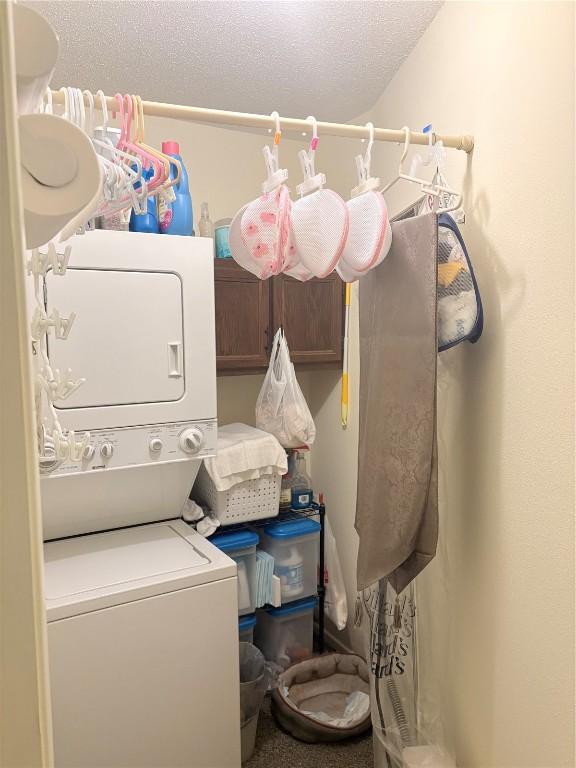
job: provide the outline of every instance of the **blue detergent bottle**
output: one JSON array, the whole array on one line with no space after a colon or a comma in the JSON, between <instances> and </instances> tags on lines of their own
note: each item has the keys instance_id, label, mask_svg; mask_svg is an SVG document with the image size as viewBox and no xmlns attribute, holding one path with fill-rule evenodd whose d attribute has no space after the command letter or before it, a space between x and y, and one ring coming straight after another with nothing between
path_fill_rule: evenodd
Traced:
<instances>
[{"instance_id":1,"label":"blue detergent bottle","mask_svg":"<svg viewBox=\"0 0 576 768\"><path fill-rule=\"evenodd\" d=\"M129 231L134 232L155 233L159 232L156 197L151 195L147 200L147 211L142 214L138 214L132 208L129 224ZM154 171L152 167L142 171L142 176L146 182L152 178ZM136 183L135 189L139 188L140 184Z\"/></svg>"},{"instance_id":2,"label":"blue detergent bottle","mask_svg":"<svg viewBox=\"0 0 576 768\"><path fill-rule=\"evenodd\" d=\"M163 141L162 146L162 152L180 161L182 168L180 181L172 188L177 198L172 202L168 203L160 198L158 206L159 229L162 234L183 235L193 236L193 223L192 202L188 182L188 176L179 151L179 144L174 141ZM175 178L177 174L176 167L171 164L170 169L170 179Z\"/></svg>"}]
</instances>

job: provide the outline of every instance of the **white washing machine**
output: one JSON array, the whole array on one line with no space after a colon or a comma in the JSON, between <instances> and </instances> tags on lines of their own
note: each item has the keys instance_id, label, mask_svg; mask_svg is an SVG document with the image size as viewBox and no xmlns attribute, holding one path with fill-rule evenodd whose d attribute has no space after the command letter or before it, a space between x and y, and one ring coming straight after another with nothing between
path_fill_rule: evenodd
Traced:
<instances>
[{"instance_id":1,"label":"white washing machine","mask_svg":"<svg viewBox=\"0 0 576 768\"><path fill-rule=\"evenodd\" d=\"M56 768L240 768L239 699L236 572L236 564L180 520L66 539L45 544L45 573Z\"/></svg>"}]
</instances>

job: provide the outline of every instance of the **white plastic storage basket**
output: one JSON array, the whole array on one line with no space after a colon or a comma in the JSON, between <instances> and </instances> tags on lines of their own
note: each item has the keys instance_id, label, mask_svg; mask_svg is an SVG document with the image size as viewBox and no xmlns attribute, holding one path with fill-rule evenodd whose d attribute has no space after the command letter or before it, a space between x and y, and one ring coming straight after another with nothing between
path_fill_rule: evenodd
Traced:
<instances>
[{"instance_id":1,"label":"white plastic storage basket","mask_svg":"<svg viewBox=\"0 0 576 768\"><path fill-rule=\"evenodd\" d=\"M278 515L281 483L281 476L277 474L264 475L257 479L242 482L225 491L218 491L204 465L202 463L194 488L193 497L207 504L223 525L274 517Z\"/></svg>"}]
</instances>

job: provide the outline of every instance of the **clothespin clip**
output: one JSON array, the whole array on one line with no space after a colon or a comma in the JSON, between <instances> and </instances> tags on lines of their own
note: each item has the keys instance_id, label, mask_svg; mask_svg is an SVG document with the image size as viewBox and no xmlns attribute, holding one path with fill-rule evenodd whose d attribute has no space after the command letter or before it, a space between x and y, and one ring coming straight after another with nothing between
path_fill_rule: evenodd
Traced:
<instances>
[{"instance_id":1,"label":"clothespin clip","mask_svg":"<svg viewBox=\"0 0 576 768\"><path fill-rule=\"evenodd\" d=\"M69 317L61 317L58 310L54 308L48 318L48 325L54 327L54 334L56 339L65 340L68 336L70 332L76 316L72 311Z\"/></svg>"},{"instance_id":2,"label":"clothespin clip","mask_svg":"<svg viewBox=\"0 0 576 768\"><path fill-rule=\"evenodd\" d=\"M281 133L279 115L275 110L270 116L275 122L275 128L273 150L267 144L263 149L264 158L267 174L267 178L262 185L262 192L266 194L273 191L288 179L288 173L286 169L279 169L279 146L281 139Z\"/></svg>"},{"instance_id":3,"label":"clothespin clip","mask_svg":"<svg viewBox=\"0 0 576 768\"><path fill-rule=\"evenodd\" d=\"M66 272L72 249L72 245L67 245L63 254L57 251L53 242L49 243L47 252L42 252L38 249L33 249L30 258L27 263L27 273L36 276L45 276L51 268L55 275L63 276Z\"/></svg>"},{"instance_id":4,"label":"clothespin clip","mask_svg":"<svg viewBox=\"0 0 576 768\"><path fill-rule=\"evenodd\" d=\"M75 381L72 378L72 372L70 368L67 369L63 376L58 368L53 371L51 367L47 364L37 376L38 382L46 392L50 401L53 402L66 399L74 392L85 382L85 378L81 378Z\"/></svg>"},{"instance_id":5,"label":"clothespin clip","mask_svg":"<svg viewBox=\"0 0 576 768\"><path fill-rule=\"evenodd\" d=\"M81 438L77 441L74 430L70 430L67 435L69 457L71 461L78 462L82 461L86 450L90 444L90 432L84 432Z\"/></svg>"},{"instance_id":6,"label":"clothespin clip","mask_svg":"<svg viewBox=\"0 0 576 768\"><path fill-rule=\"evenodd\" d=\"M365 125L369 132L368 145L364 157L357 155L355 159L358 178L358 184L351 192L351 197L356 197L368 191L379 189L381 184L379 178L370 176L371 170L371 154L374 141L374 128L373 123L369 122Z\"/></svg>"},{"instance_id":7,"label":"clothespin clip","mask_svg":"<svg viewBox=\"0 0 576 768\"><path fill-rule=\"evenodd\" d=\"M48 322L46 314L43 310L36 306L31 322L31 336L33 340L37 342L41 340L45 333L48 326Z\"/></svg>"},{"instance_id":8,"label":"clothespin clip","mask_svg":"<svg viewBox=\"0 0 576 768\"><path fill-rule=\"evenodd\" d=\"M71 255L72 247L71 245L66 245L63 253L57 252L53 243L49 243L52 250L52 270L55 275L61 276L65 275Z\"/></svg>"},{"instance_id":9,"label":"clothespin clip","mask_svg":"<svg viewBox=\"0 0 576 768\"><path fill-rule=\"evenodd\" d=\"M326 182L326 176L322 173L316 173L315 168L315 154L319 141L317 130L317 120L312 116L308 116L306 119L312 122L312 137L308 151L301 150L298 154L302 170L304 177L304 181L296 187L297 192L301 197L316 191L322 188Z\"/></svg>"},{"instance_id":10,"label":"clothespin clip","mask_svg":"<svg viewBox=\"0 0 576 768\"><path fill-rule=\"evenodd\" d=\"M53 441L55 458L61 461L63 461L69 458L70 452L69 443L67 437L58 431L53 431L52 438Z\"/></svg>"}]
</instances>

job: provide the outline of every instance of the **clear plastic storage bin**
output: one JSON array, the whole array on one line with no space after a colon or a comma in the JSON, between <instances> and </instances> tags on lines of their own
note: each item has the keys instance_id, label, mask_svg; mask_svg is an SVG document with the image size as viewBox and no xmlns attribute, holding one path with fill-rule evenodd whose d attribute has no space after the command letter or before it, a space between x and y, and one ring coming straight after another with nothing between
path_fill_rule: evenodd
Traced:
<instances>
[{"instance_id":1,"label":"clear plastic storage bin","mask_svg":"<svg viewBox=\"0 0 576 768\"><path fill-rule=\"evenodd\" d=\"M237 563L238 602L238 614L242 615L254 613L255 607L256 581L256 549L260 537L252 531L239 531L237 532L224 533L213 536L209 541L230 557Z\"/></svg>"},{"instance_id":2,"label":"clear plastic storage bin","mask_svg":"<svg viewBox=\"0 0 576 768\"><path fill-rule=\"evenodd\" d=\"M312 655L313 649L313 624L314 610L317 601L315 597L311 597L277 608L270 609L259 614L256 630L256 643L268 661L272 661L285 668Z\"/></svg>"},{"instance_id":3,"label":"clear plastic storage bin","mask_svg":"<svg viewBox=\"0 0 576 768\"><path fill-rule=\"evenodd\" d=\"M283 605L288 602L317 594L319 555L319 539L321 527L319 523L309 518L301 518L283 522L276 522L265 526L260 547L275 558L274 574L281 580L281 601Z\"/></svg>"},{"instance_id":4,"label":"clear plastic storage bin","mask_svg":"<svg viewBox=\"0 0 576 768\"><path fill-rule=\"evenodd\" d=\"M254 643L254 629L256 625L256 617L255 613L250 615L247 615L240 618L238 623L239 631L239 642Z\"/></svg>"}]
</instances>

